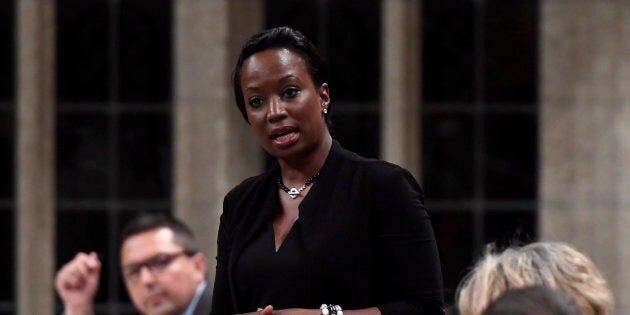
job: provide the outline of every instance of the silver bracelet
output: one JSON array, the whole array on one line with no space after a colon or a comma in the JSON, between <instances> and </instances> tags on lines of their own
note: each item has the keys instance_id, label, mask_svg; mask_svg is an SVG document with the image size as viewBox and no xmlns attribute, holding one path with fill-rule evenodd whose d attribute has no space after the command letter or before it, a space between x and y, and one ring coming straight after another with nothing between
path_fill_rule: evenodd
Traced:
<instances>
[{"instance_id":1,"label":"silver bracelet","mask_svg":"<svg viewBox=\"0 0 630 315\"><path fill-rule=\"evenodd\" d=\"M320 305L321 315L343 315L343 313L342 309L339 305L325 304Z\"/></svg>"}]
</instances>

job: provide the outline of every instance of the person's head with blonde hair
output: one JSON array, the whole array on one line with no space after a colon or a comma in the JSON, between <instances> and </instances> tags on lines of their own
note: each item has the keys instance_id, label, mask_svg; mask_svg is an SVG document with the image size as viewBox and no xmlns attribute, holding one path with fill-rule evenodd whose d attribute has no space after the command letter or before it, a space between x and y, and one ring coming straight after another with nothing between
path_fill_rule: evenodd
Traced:
<instances>
[{"instance_id":1,"label":"person's head with blonde hair","mask_svg":"<svg viewBox=\"0 0 630 315\"><path fill-rule=\"evenodd\" d=\"M614 303L612 294L606 281L591 260L583 254L565 243L555 242L537 242L521 247L510 247L499 253L494 252L490 245L484 255L476 264L473 269L462 281L457 288L456 302L461 315L481 315L487 307L505 291L537 285L558 289L568 294L579 307L584 315L612 315Z\"/></svg>"}]
</instances>

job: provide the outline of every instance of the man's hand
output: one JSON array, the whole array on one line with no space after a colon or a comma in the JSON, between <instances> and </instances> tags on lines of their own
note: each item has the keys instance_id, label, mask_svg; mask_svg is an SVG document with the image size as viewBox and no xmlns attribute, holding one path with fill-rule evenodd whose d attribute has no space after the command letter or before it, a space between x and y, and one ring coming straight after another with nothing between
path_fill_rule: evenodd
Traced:
<instances>
[{"instance_id":1,"label":"man's hand","mask_svg":"<svg viewBox=\"0 0 630 315\"><path fill-rule=\"evenodd\" d=\"M55 281L56 290L63 302L66 315L82 315L93 314L93 309L94 299L99 285L100 277L101 263L96 253L92 252L89 254L83 253L79 253L69 262L64 265L57 273Z\"/></svg>"}]
</instances>

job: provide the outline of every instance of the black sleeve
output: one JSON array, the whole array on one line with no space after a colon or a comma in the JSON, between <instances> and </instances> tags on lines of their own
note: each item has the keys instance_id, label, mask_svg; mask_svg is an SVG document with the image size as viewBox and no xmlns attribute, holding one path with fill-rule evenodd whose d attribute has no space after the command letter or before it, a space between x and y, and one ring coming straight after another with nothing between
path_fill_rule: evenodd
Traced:
<instances>
[{"instance_id":1,"label":"black sleeve","mask_svg":"<svg viewBox=\"0 0 630 315\"><path fill-rule=\"evenodd\" d=\"M213 288L212 309L211 314L216 315L230 314L230 315L235 313L231 299L228 276L228 267L232 238L232 224L230 216L231 213L228 201L230 199L229 194L224 198L223 207L223 212L220 218L220 222L217 241L217 261L214 286Z\"/></svg>"},{"instance_id":2,"label":"black sleeve","mask_svg":"<svg viewBox=\"0 0 630 315\"><path fill-rule=\"evenodd\" d=\"M371 195L375 235L375 248L377 293L383 303L377 306L383 315L394 314L443 314L443 287L441 269L437 247L430 219L423 203L423 196L420 186L408 171L393 164L386 164L374 174L371 186Z\"/></svg>"}]
</instances>

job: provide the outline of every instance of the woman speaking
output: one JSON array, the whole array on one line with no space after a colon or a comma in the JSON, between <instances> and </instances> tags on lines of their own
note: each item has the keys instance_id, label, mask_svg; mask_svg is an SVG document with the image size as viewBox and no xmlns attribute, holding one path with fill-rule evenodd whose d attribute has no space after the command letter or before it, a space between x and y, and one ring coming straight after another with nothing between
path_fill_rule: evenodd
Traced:
<instances>
[{"instance_id":1,"label":"woman speaking","mask_svg":"<svg viewBox=\"0 0 630 315\"><path fill-rule=\"evenodd\" d=\"M254 312L265 314L347 314L443 314L442 276L433 230L423 202L423 194L417 182L407 170L387 162L363 158L345 149L331 137L328 126L332 107L326 65L316 48L298 31L285 27L268 30L253 36L243 47L234 71L233 83L237 106L265 151L277 159L277 163L268 171L245 180L226 195L218 235L217 265L213 302L213 314L228 314Z\"/></svg>"}]
</instances>

